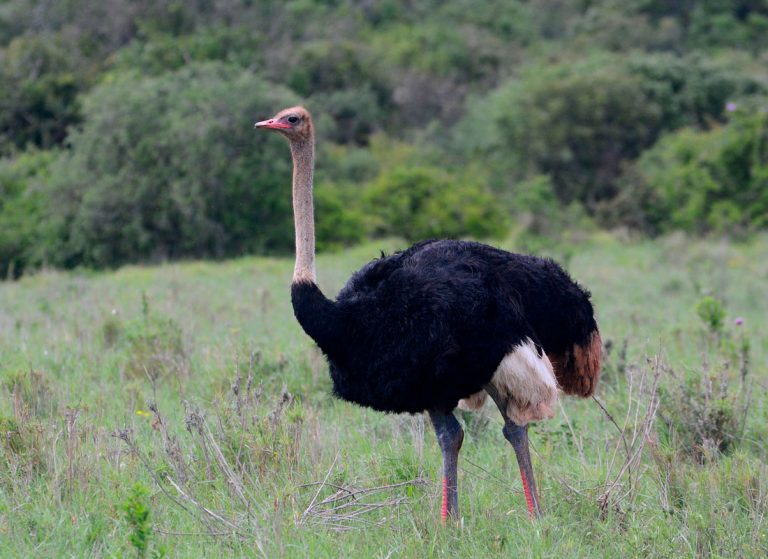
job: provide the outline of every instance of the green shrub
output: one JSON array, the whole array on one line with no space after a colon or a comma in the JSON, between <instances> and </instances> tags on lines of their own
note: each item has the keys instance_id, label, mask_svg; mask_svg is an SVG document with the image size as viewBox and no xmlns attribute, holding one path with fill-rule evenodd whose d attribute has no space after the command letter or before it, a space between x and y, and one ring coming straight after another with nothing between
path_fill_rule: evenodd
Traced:
<instances>
[{"instance_id":1,"label":"green shrub","mask_svg":"<svg viewBox=\"0 0 768 559\"><path fill-rule=\"evenodd\" d=\"M737 48L758 52L766 46L766 21L768 17L768 6L763 2L733 0L706 2L672 2L661 0L642 0L634 3L638 13L647 15L658 27L670 30L676 39L671 46L681 50L695 48L709 49L723 47L730 49ZM621 8L626 8L622 2Z\"/></svg>"},{"instance_id":2,"label":"green shrub","mask_svg":"<svg viewBox=\"0 0 768 559\"><path fill-rule=\"evenodd\" d=\"M768 7L764 2L724 1L719 2L692 3L690 18L690 42L696 46L705 47L710 47L714 45L730 48L736 47L757 52L766 46L766 30L768 30Z\"/></svg>"},{"instance_id":3,"label":"green shrub","mask_svg":"<svg viewBox=\"0 0 768 559\"><path fill-rule=\"evenodd\" d=\"M135 552L137 558L142 559L146 557L150 547L150 543L152 532L152 527L150 519L150 509L147 501L148 499L149 490L140 483L135 483L131 489L130 493L122 504L122 509L124 513L124 517L130 528L129 541ZM162 548L156 548L151 555L154 558L165 557L165 550Z\"/></svg>"},{"instance_id":4,"label":"green shrub","mask_svg":"<svg viewBox=\"0 0 768 559\"><path fill-rule=\"evenodd\" d=\"M498 237L505 233L504 216L493 196L486 192L481 184L468 178L461 180L436 167L394 167L383 172L369 186L364 196L368 211L376 220L374 228L376 234L402 236L411 241L429 238L470 236L477 237Z\"/></svg>"},{"instance_id":5,"label":"green shrub","mask_svg":"<svg viewBox=\"0 0 768 559\"><path fill-rule=\"evenodd\" d=\"M375 37L372 47L383 59L385 63L405 67L415 67L436 76L455 74L467 79L477 78L483 70L482 65L473 63L472 50L467 43L467 38L459 32L458 28L430 22L419 26L405 25L394 25Z\"/></svg>"},{"instance_id":6,"label":"green shrub","mask_svg":"<svg viewBox=\"0 0 768 559\"><path fill-rule=\"evenodd\" d=\"M130 74L117 76L93 90L84 100L85 126L71 135L71 151L63 156L54 168L45 238L48 261L58 265L114 266L125 262L171 258L237 255L248 252L288 251L293 244L289 193L291 166L282 138L253 132L253 122L296 100L289 92L245 71L219 63L190 64L176 72L149 79Z\"/></svg>"},{"instance_id":7,"label":"green shrub","mask_svg":"<svg viewBox=\"0 0 768 559\"><path fill-rule=\"evenodd\" d=\"M721 302L713 297L709 296L704 296L696 305L696 313L711 333L716 334L721 333L724 325L724 321L726 314L725 308Z\"/></svg>"},{"instance_id":8,"label":"green shrub","mask_svg":"<svg viewBox=\"0 0 768 559\"><path fill-rule=\"evenodd\" d=\"M358 87L372 82L371 69L366 63L367 51L352 41L344 41L335 36L332 40L318 40L305 43L294 54L294 63L287 77L287 84L299 94L307 97L322 92L333 92Z\"/></svg>"},{"instance_id":9,"label":"green shrub","mask_svg":"<svg viewBox=\"0 0 768 559\"><path fill-rule=\"evenodd\" d=\"M707 334L702 337L701 364L690 373L679 375L673 370L669 370L669 381L661 392L660 411L662 420L661 435L666 438L671 448L700 462L718 459L720 454L727 454L744 442L753 389L753 381L749 376L749 365L750 339L743 328L741 319L736 320L733 329L727 329L725 320L727 312L722 301L713 296L703 296L696 305L694 310L704 324Z\"/></svg>"},{"instance_id":10,"label":"green shrub","mask_svg":"<svg viewBox=\"0 0 768 559\"><path fill-rule=\"evenodd\" d=\"M126 373L135 378L144 378L148 377L153 381L173 374L177 376L185 374L187 370L187 354L184 347L182 328L173 318L158 315L150 310L149 301L146 294L142 294L142 318L129 322L125 327L125 337L128 343ZM115 342L122 335L118 325L112 326L116 335Z\"/></svg>"},{"instance_id":11,"label":"green shrub","mask_svg":"<svg viewBox=\"0 0 768 559\"><path fill-rule=\"evenodd\" d=\"M725 120L727 102L766 92L766 82L761 78L750 57L737 53L714 57L695 52L682 57L669 54L651 54L630 56L626 61L628 71L640 79L640 86L648 102L657 105L661 112L660 131L674 130L686 126L710 127L714 122Z\"/></svg>"},{"instance_id":12,"label":"green shrub","mask_svg":"<svg viewBox=\"0 0 768 559\"><path fill-rule=\"evenodd\" d=\"M50 152L31 151L12 159L0 159L0 278L17 277L29 266L38 263L38 246L40 225L43 213L43 202L40 183L49 179L48 169L55 155Z\"/></svg>"},{"instance_id":13,"label":"green shrub","mask_svg":"<svg viewBox=\"0 0 768 559\"><path fill-rule=\"evenodd\" d=\"M666 137L639 159L636 171L629 181L629 188L647 191L645 210L653 231L667 231L677 229L700 233L708 231L742 233L768 226L768 114L759 110L736 114L728 125L703 132L685 128Z\"/></svg>"},{"instance_id":14,"label":"green shrub","mask_svg":"<svg viewBox=\"0 0 768 559\"><path fill-rule=\"evenodd\" d=\"M260 62L264 51L262 47L263 37L244 28L212 27L188 35L176 36L167 33L155 34L146 41L134 41L118 51L110 60L110 73L120 73L139 71L144 75L159 75L165 72L177 70L192 62L213 61L227 62L245 68Z\"/></svg>"},{"instance_id":15,"label":"green shrub","mask_svg":"<svg viewBox=\"0 0 768 559\"><path fill-rule=\"evenodd\" d=\"M603 206L622 193L620 178L627 165L652 145L664 131L687 125L707 125L723 117L727 101L766 90L759 80L733 60L711 61L698 56L683 57L637 54L630 57L601 54L576 63L530 67L518 78L505 83L487 97L473 100L469 105L467 115L455 129L454 148L464 157L482 158L487 161L502 188L511 189L519 180L542 174L549 175L558 200L565 205L575 200L600 217Z\"/></svg>"},{"instance_id":16,"label":"green shrub","mask_svg":"<svg viewBox=\"0 0 768 559\"><path fill-rule=\"evenodd\" d=\"M517 215L516 225L523 228L526 236L538 237L545 236L551 240L557 239L562 243L566 242L562 236L568 232L595 228L581 205L577 201L565 206L557 199L551 179L547 176L539 175L515 184L510 199L510 206Z\"/></svg>"},{"instance_id":17,"label":"green shrub","mask_svg":"<svg viewBox=\"0 0 768 559\"><path fill-rule=\"evenodd\" d=\"M371 85L366 85L328 92L320 92L313 95L308 99L308 105L312 107L317 119L319 136L325 141L331 141L342 144L352 144L363 145L367 143L371 134L377 129L383 126L385 113L378 95Z\"/></svg>"},{"instance_id":18,"label":"green shrub","mask_svg":"<svg viewBox=\"0 0 768 559\"><path fill-rule=\"evenodd\" d=\"M739 445L743 437L743 423L748 405L748 396L743 389L734 389L725 372L718 376L699 375L682 380L676 378L670 388L662 392L660 411L665 422L666 429L661 434L685 454L700 462L706 459L716 459L719 453L727 453Z\"/></svg>"},{"instance_id":19,"label":"green shrub","mask_svg":"<svg viewBox=\"0 0 768 559\"><path fill-rule=\"evenodd\" d=\"M315 189L316 225L317 248L321 251L334 249L355 244L363 240L367 232L364 215L355 205L354 197L344 193L340 188L331 184L320 184Z\"/></svg>"},{"instance_id":20,"label":"green shrub","mask_svg":"<svg viewBox=\"0 0 768 559\"><path fill-rule=\"evenodd\" d=\"M45 149L61 143L66 136L67 128L80 120L80 108L76 95L85 88L85 63L79 59L79 52L76 43L61 36L40 34L15 38L0 54L0 156L32 145Z\"/></svg>"},{"instance_id":21,"label":"green shrub","mask_svg":"<svg viewBox=\"0 0 768 559\"><path fill-rule=\"evenodd\" d=\"M659 106L647 102L639 79L611 60L597 58L581 64L558 66L534 73L498 92L498 105L489 109L495 115L503 152L507 150L521 169L532 163L535 167L530 171L550 174L558 198L565 204L576 201L591 205L596 201L614 196L613 182L620 173L622 162L637 156L654 141L661 124L661 112Z\"/></svg>"}]
</instances>

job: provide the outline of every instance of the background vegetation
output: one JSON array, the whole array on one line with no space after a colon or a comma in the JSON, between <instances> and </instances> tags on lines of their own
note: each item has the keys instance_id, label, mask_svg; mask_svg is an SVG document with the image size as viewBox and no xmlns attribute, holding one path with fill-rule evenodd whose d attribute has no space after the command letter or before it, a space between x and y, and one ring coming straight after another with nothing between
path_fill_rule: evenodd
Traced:
<instances>
[{"instance_id":1,"label":"background vegetation","mask_svg":"<svg viewBox=\"0 0 768 559\"><path fill-rule=\"evenodd\" d=\"M0 273L9 278L44 265L114 267L124 263L288 252L291 242L287 151L277 138L252 132L252 123L295 101L313 109L319 130L318 246L337 248L378 235L503 237L514 223L546 236L562 229L547 224L565 219L571 226L621 228L652 235L677 230L747 235L766 226L768 6L759 1L676 2L596 0L304 1L68 0L64 2L5 0L0 7Z\"/></svg>"},{"instance_id":2,"label":"background vegetation","mask_svg":"<svg viewBox=\"0 0 768 559\"><path fill-rule=\"evenodd\" d=\"M768 4L758 0L677 1L635 0L289 0L0 0L0 278L0 307L0 555L11 557L637 557L768 557L768 337L764 303L768 296L768 163ZM603 375L594 401L565 400L555 419L530 428L545 518L529 521L513 455L494 409L459 416L467 435L460 460L461 524L442 528L438 520L440 454L425 416L386 416L332 399L326 364L292 317L287 287L291 272L290 158L282 138L252 131L253 122L297 101L312 108L319 136L316 200L320 283L330 296L369 258L430 236L491 238L497 246L555 257L592 292L605 345ZM205 258L227 262L172 262Z\"/></svg>"}]
</instances>

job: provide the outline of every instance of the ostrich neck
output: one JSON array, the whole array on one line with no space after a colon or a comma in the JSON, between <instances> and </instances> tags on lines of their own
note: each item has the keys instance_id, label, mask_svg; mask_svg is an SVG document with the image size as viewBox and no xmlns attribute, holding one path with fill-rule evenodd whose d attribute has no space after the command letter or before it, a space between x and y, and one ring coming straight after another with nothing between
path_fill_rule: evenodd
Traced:
<instances>
[{"instance_id":1,"label":"ostrich neck","mask_svg":"<svg viewBox=\"0 0 768 559\"><path fill-rule=\"evenodd\" d=\"M292 192L295 230L296 259L293 277L293 283L316 283L315 260L315 242L313 200L313 191L314 143L313 138L305 141L291 142L291 150L294 164Z\"/></svg>"}]
</instances>

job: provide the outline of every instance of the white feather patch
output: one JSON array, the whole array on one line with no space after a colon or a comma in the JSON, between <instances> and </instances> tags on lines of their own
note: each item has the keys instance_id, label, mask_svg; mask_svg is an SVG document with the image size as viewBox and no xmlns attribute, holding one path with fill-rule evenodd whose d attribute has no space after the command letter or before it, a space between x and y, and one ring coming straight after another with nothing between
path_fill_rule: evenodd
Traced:
<instances>
[{"instance_id":1,"label":"white feather patch","mask_svg":"<svg viewBox=\"0 0 768 559\"><path fill-rule=\"evenodd\" d=\"M552 418L558 399L558 388L552 365L546 354L539 355L532 340L527 339L503 358L491 380L491 384L495 387L502 399L507 401L507 416L518 425L525 425L529 422ZM467 410L478 410L484 405L487 395L486 391L481 391L459 401L459 408Z\"/></svg>"},{"instance_id":2,"label":"white feather patch","mask_svg":"<svg viewBox=\"0 0 768 559\"><path fill-rule=\"evenodd\" d=\"M466 398L460 400L458 404L459 408L466 411L476 411L481 409L484 405L486 401L488 395L486 391L482 390Z\"/></svg>"}]
</instances>

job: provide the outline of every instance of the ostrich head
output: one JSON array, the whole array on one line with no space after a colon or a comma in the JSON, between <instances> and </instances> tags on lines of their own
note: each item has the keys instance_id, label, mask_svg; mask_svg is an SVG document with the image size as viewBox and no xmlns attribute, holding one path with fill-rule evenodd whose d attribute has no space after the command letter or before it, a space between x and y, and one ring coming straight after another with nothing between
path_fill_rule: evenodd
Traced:
<instances>
[{"instance_id":1,"label":"ostrich head","mask_svg":"<svg viewBox=\"0 0 768 559\"><path fill-rule=\"evenodd\" d=\"M255 123L255 128L260 128L277 131L287 138L290 142L300 142L312 139L313 131L313 127L311 117L309 113L304 107L297 106L282 110L273 117L267 120L262 121Z\"/></svg>"}]
</instances>

